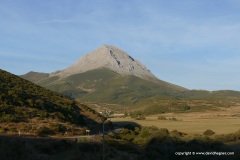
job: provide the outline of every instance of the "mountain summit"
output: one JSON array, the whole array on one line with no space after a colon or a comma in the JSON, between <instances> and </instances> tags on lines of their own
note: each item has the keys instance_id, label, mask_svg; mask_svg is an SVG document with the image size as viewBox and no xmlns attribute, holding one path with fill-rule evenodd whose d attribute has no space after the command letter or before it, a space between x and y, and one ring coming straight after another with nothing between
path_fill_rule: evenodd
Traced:
<instances>
[{"instance_id":1,"label":"mountain summit","mask_svg":"<svg viewBox=\"0 0 240 160\"><path fill-rule=\"evenodd\" d=\"M109 45L105 45L85 55L72 65L67 68L66 69L51 73L41 79L35 74L31 73L21 76L30 80L39 85L68 96L84 102L104 103L108 104L133 105L140 103L146 99L157 96L166 96L173 97L180 96L182 92L188 90L184 88L164 81L157 78L141 63L127 54L126 52L114 46Z\"/></svg>"},{"instance_id":2,"label":"mountain summit","mask_svg":"<svg viewBox=\"0 0 240 160\"><path fill-rule=\"evenodd\" d=\"M95 69L106 68L115 72L122 75L133 75L141 78L150 80L151 79L156 79L156 77L141 63L130 56L124 51L120 49L117 47L109 45L103 45L103 46L84 56L71 66L65 69L54 74L51 75L54 76L59 76L60 78L64 78L74 74L83 73L87 71L93 70Z\"/></svg>"},{"instance_id":3,"label":"mountain summit","mask_svg":"<svg viewBox=\"0 0 240 160\"><path fill-rule=\"evenodd\" d=\"M77 100L105 110L108 109L123 112L123 108L127 107L127 109L135 112L138 110L145 114L155 114L167 112L182 111L191 108L192 111L198 111L199 109L225 105L224 99L229 97L231 101L240 98L240 92L228 91L218 91L214 92L193 90L189 90L183 87L158 79L142 64L117 47L109 45L104 45L79 59L78 61L66 69L51 73L41 73L31 72L21 76L39 85L47 88L53 91L61 93ZM204 101L199 102L199 98ZM212 101L212 99L216 99L216 101Z\"/></svg>"}]
</instances>

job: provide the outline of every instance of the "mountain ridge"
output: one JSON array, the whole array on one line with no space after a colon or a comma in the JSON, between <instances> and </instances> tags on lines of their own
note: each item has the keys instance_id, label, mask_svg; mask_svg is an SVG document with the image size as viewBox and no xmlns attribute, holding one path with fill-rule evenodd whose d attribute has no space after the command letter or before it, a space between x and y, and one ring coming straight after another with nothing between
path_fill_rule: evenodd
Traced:
<instances>
[{"instance_id":1,"label":"mountain ridge","mask_svg":"<svg viewBox=\"0 0 240 160\"><path fill-rule=\"evenodd\" d=\"M51 74L47 73L38 72L31 71L25 74L20 76L21 77L30 81L34 83L42 79L49 77L49 76Z\"/></svg>"}]
</instances>

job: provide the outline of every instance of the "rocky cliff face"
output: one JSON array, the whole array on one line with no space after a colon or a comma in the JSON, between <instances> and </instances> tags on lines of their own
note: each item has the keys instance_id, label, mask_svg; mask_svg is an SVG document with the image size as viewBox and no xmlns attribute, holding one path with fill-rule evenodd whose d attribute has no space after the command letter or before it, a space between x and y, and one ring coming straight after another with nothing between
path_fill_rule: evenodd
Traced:
<instances>
[{"instance_id":1,"label":"rocky cliff face","mask_svg":"<svg viewBox=\"0 0 240 160\"><path fill-rule=\"evenodd\" d=\"M130 56L125 52L122 50L114 46L109 45L105 45L88 54L79 59L76 63L69 67L59 72L52 74L52 76L60 76L60 78L63 78L71 75L85 72L91 70L102 68L106 68L116 72L123 75L133 75L141 78L148 79L156 79L156 77L142 64L141 63Z\"/></svg>"}]
</instances>

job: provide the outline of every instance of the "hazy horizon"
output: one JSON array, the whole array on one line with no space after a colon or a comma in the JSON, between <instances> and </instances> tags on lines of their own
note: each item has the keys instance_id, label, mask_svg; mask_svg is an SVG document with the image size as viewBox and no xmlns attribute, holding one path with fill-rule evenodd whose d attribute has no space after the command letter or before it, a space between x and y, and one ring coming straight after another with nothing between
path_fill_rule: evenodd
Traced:
<instances>
[{"instance_id":1,"label":"hazy horizon","mask_svg":"<svg viewBox=\"0 0 240 160\"><path fill-rule=\"evenodd\" d=\"M22 0L21 2L16 0L11 1L3 0L0 4L0 18L1 22L0 31L1 36L0 40L1 44L0 51L0 68L18 75L26 73L30 71L45 72L52 72L68 67L84 55L105 44L115 45L125 51L134 58L138 60L146 66L155 75L162 80L182 86L191 89L220 90L228 89L240 91L239 72L237 69L240 65L239 43L240 37L240 22L239 17L240 1L226 0L213 1L209 0L199 1L193 1L189 0L179 1L175 0L165 1L152 0L148 1L131 0L127 1L113 1L107 0L99 1L95 0L91 1L79 1L75 0L71 1L64 0L60 1L38 1Z\"/></svg>"}]
</instances>

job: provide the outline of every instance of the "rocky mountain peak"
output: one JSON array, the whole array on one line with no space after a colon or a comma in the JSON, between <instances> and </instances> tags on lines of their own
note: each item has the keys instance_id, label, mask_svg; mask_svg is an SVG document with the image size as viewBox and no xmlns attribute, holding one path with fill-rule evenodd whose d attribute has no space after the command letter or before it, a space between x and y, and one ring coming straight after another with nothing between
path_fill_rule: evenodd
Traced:
<instances>
[{"instance_id":1,"label":"rocky mountain peak","mask_svg":"<svg viewBox=\"0 0 240 160\"><path fill-rule=\"evenodd\" d=\"M89 53L82 57L75 63L71 66L53 75L57 75L61 77L66 77L74 74L81 73L94 69L105 68L109 69L123 75L133 75L142 78L146 79L147 78L152 78L156 79L156 78L145 66L135 59L130 56L124 51L115 46L109 45L103 45L103 46Z\"/></svg>"}]
</instances>

